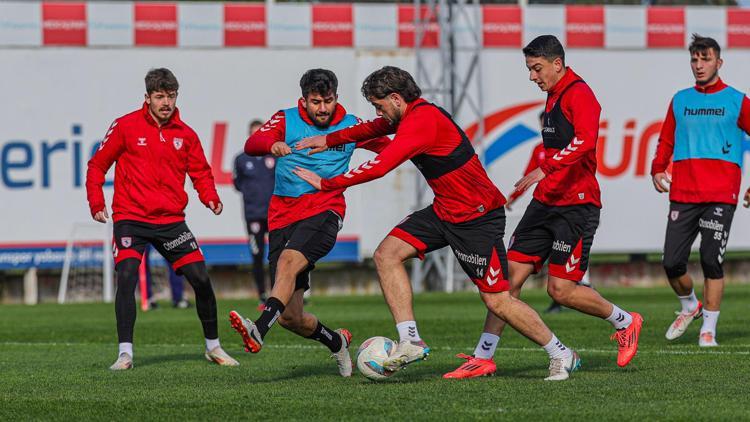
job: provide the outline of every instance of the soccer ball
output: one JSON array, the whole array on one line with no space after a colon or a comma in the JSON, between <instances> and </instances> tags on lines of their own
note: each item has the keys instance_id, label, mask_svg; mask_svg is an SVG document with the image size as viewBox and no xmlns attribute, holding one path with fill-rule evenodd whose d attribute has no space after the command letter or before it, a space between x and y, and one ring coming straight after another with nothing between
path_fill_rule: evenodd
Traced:
<instances>
[{"instance_id":1,"label":"soccer ball","mask_svg":"<svg viewBox=\"0 0 750 422\"><path fill-rule=\"evenodd\" d=\"M388 338L380 336L376 336L368 339L362 343L357 352L356 364L359 370L364 376L372 380L381 380L391 376L394 372L386 370L383 366L383 361L390 356L394 351L396 346L393 341Z\"/></svg>"}]
</instances>

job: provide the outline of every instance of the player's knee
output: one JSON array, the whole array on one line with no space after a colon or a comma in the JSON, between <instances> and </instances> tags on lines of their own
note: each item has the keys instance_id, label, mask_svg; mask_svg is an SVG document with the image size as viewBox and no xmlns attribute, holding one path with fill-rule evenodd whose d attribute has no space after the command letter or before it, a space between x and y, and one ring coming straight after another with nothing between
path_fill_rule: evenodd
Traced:
<instances>
[{"instance_id":1,"label":"player's knee","mask_svg":"<svg viewBox=\"0 0 750 422\"><path fill-rule=\"evenodd\" d=\"M376 266L381 267L385 262L387 254L384 250L379 247L375 251L373 255L373 261L375 262Z\"/></svg>"},{"instance_id":2,"label":"player's knee","mask_svg":"<svg viewBox=\"0 0 750 422\"><path fill-rule=\"evenodd\" d=\"M703 272L705 278L710 279L721 279L724 277L723 268L721 263L719 263L718 258L709 259L701 257L701 265Z\"/></svg>"},{"instance_id":3,"label":"player's knee","mask_svg":"<svg viewBox=\"0 0 750 422\"><path fill-rule=\"evenodd\" d=\"M565 280L568 283L560 283L548 282L547 289L548 295L555 301L561 304L565 304L568 300L572 291L575 286L574 282Z\"/></svg>"},{"instance_id":4,"label":"player's knee","mask_svg":"<svg viewBox=\"0 0 750 422\"><path fill-rule=\"evenodd\" d=\"M133 258L124 260L117 264L115 269L117 274L118 286L128 285L132 284L134 285L138 282L140 261Z\"/></svg>"},{"instance_id":5,"label":"player's knee","mask_svg":"<svg viewBox=\"0 0 750 422\"><path fill-rule=\"evenodd\" d=\"M211 286L210 278L207 271L196 271L188 273L184 273L191 285L202 288L209 287Z\"/></svg>"},{"instance_id":6,"label":"player's knee","mask_svg":"<svg viewBox=\"0 0 750 422\"><path fill-rule=\"evenodd\" d=\"M373 255L373 259L376 265L377 266L382 267L393 263L399 261L398 256L395 249L394 249L380 245L375 251Z\"/></svg>"},{"instance_id":7,"label":"player's knee","mask_svg":"<svg viewBox=\"0 0 750 422\"><path fill-rule=\"evenodd\" d=\"M687 273L687 264L684 262L679 262L674 260L670 260L665 258L663 262L663 266L665 270L666 274L669 279L673 279L681 277Z\"/></svg>"},{"instance_id":8,"label":"player's knee","mask_svg":"<svg viewBox=\"0 0 750 422\"><path fill-rule=\"evenodd\" d=\"M508 309L516 299L511 296L509 291L505 291L507 292L491 293L480 292L481 297L489 311L491 312L501 319L506 320Z\"/></svg>"}]
</instances>

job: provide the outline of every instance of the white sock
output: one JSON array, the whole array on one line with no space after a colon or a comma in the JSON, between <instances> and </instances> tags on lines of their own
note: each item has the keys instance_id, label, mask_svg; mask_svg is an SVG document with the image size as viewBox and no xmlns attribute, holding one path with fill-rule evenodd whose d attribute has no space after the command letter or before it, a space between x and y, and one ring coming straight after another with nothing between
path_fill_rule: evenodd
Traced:
<instances>
[{"instance_id":1,"label":"white sock","mask_svg":"<svg viewBox=\"0 0 750 422\"><path fill-rule=\"evenodd\" d=\"M474 352L474 356L478 358L485 359L491 359L494 355L496 349L499 343L500 337L496 335L484 332L483 332L477 345Z\"/></svg>"},{"instance_id":2,"label":"white sock","mask_svg":"<svg viewBox=\"0 0 750 422\"><path fill-rule=\"evenodd\" d=\"M206 338L205 341L206 346L206 350L209 351L213 350L215 348L220 346L220 343L218 338L214 339L210 339Z\"/></svg>"},{"instance_id":3,"label":"white sock","mask_svg":"<svg viewBox=\"0 0 750 422\"><path fill-rule=\"evenodd\" d=\"M569 356L572 352L561 342L557 338L553 333L551 341L547 345L543 346L544 350L549 354L550 359L563 358Z\"/></svg>"},{"instance_id":4,"label":"white sock","mask_svg":"<svg viewBox=\"0 0 750 422\"><path fill-rule=\"evenodd\" d=\"M704 309L702 312L703 316L703 321L700 333L709 332L715 335L716 333L716 327L719 317L720 311L708 311Z\"/></svg>"},{"instance_id":5,"label":"white sock","mask_svg":"<svg viewBox=\"0 0 750 422\"><path fill-rule=\"evenodd\" d=\"M612 314L605 320L611 323L616 330L627 328L631 324L632 320L632 316L628 313L621 309L617 306L613 304Z\"/></svg>"},{"instance_id":6,"label":"white sock","mask_svg":"<svg viewBox=\"0 0 750 422\"><path fill-rule=\"evenodd\" d=\"M133 343L119 343L119 347L118 356L123 353L126 353L133 357Z\"/></svg>"},{"instance_id":7,"label":"white sock","mask_svg":"<svg viewBox=\"0 0 750 422\"><path fill-rule=\"evenodd\" d=\"M682 311L681 312L685 314L693 312L698 306L698 301L696 295L692 289L688 296L678 296L682 307Z\"/></svg>"},{"instance_id":8,"label":"white sock","mask_svg":"<svg viewBox=\"0 0 750 422\"><path fill-rule=\"evenodd\" d=\"M404 321L397 324L396 327L399 333L400 341L421 341L417 328L415 321Z\"/></svg>"}]
</instances>

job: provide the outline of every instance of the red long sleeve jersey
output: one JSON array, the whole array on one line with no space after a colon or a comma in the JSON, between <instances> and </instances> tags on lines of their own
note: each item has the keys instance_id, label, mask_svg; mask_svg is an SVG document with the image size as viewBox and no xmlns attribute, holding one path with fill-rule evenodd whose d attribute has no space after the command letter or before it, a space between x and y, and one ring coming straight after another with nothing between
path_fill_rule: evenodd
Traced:
<instances>
[{"instance_id":1,"label":"red long sleeve jersey","mask_svg":"<svg viewBox=\"0 0 750 422\"><path fill-rule=\"evenodd\" d=\"M395 133L395 138L373 159L368 161L347 173L321 182L323 190L334 190L344 188L379 178L409 159L417 159L422 155L437 157L448 157L462 142L461 134L453 121L434 106L418 106L427 102L423 99L419 99L409 104L397 128L390 125L387 120L381 118L327 135L326 142L331 146ZM426 180L436 196L432 207L441 220L453 223L469 221L505 204L505 199L498 189L488 177L477 156L473 154L471 158L461 166L441 176Z\"/></svg>"},{"instance_id":2,"label":"red long sleeve jersey","mask_svg":"<svg viewBox=\"0 0 750 422\"><path fill-rule=\"evenodd\" d=\"M296 197L289 197L274 195L271 198L268 211L268 218L269 230L276 230L328 210L334 211L343 218L345 216L346 206L343 189L316 192ZM256 156L270 154L272 145L277 142L285 142L286 134L285 115L284 111L280 111L275 114L257 131L246 140L244 150L246 154ZM358 143L357 147L377 152L383 149L390 139L381 137L372 137L378 139L369 139ZM346 110L338 103L332 121L332 125L338 124L346 115ZM300 100L298 106L298 111L302 119L309 124L313 124Z\"/></svg>"},{"instance_id":3,"label":"red long sleeve jersey","mask_svg":"<svg viewBox=\"0 0 750 422\"><path fill-rule=\"evenodd\" d=\"M672 169L672 182L670 186L670 201L686 203L708 203L715 202L736 205L741 182L741 168L735 164L721 160L692 158L675 162ZM674 149L676 124L672 101L669 106L660 134L655 157L652 162L651 175L667 171L673 155ZM747 133L750 133L750 99L744 96L737 125ZM718 82L708 87L697 86L693 87L699 92L708 94L718 92L728 86L720 79Z\"/></svg>"},{"instance_id":4,"label":"red long sleeve jersey","mask_svg":"<svg viewBox=\"0 0 750 422\"><path fill-rule=\"evenodd\" d=\"M179 111L175 110L170 120L160 127L149 113L148 106L145 102L142 108L117 119L111 125L99 149L89 162L86 179L86 186L89 205L92 216L106 207L102 189L107 171L115 163L114 195L112 207L114 221L131 220L160 224L166 224L185 220L184 210L189 200L184 189L186 174L190 177L202 203L207 206L211 200L217 205L220 200L215 188L214 179L197 134L180 119Z\"/></svg>"},{"instance_id":5,"label":"red long sleeve jersey","mask_svg":"<svg viewBox=\"0 0 750 422\"><path fill-rule=\"evenodd\" d=\"M539 164L546 177L539 182L534 192L534 198L546 205L555 206L564 206L584 204L592 204L601 208L600 190L596 175L597 160L596 153L601 108L591 88L585 83L573 83L582 79L568 67L566 73L548 93L545 111L550 112L559 100L564 118L573 126L575 138L563 149L545 148L546 158Z\"/></svg>"},{"instance_id":6,"label":"red long sleeve jersey","mask_svg":"<svg viewBox=\"0 0 750 422\"><path fill-rule=\"evenodd\" d=\"M545 149L543 143L538 143L534 148L526 168L523 174L525 176L527 175L540 166L541 162L543 162L546 156ZM514 190L508 199L509 203L514 201L523 195L526 191L520 191Z\"/></svg>"}]
</instances>

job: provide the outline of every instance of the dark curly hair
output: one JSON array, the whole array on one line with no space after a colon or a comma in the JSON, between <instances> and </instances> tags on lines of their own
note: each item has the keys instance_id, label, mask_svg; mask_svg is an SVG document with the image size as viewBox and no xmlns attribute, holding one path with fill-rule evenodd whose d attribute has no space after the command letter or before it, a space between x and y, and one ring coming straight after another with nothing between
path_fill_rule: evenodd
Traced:
<instances>
[{"instance_id":1,"label":"dark curly hair","mask_svg":"<svg viewBox=\"0 0 750 422\"><path fill-rule=\"evenodd\" d=\"M315 93L324 96L337 93L338 81L336 76L332 71L325 69L312 69L305 72L300 80L300 85L303 97L307 98L310 93Z\"/></svg>"},{"instance_id":2,"label":"dark curly hair","mask_svg":"<svg viewBox=\"0 0 750 422\"><path fill-rule=\"evenodd\" d=\"M406 70L391 66L386 66L371 73L364 81L362 85L361 91L364 97L369 100L370 98L381 99L392 93L397 93L403 97L405 101L411 102L421 97L421 90L416 83L411 75Z\"/></svg>"}]
</instances>

